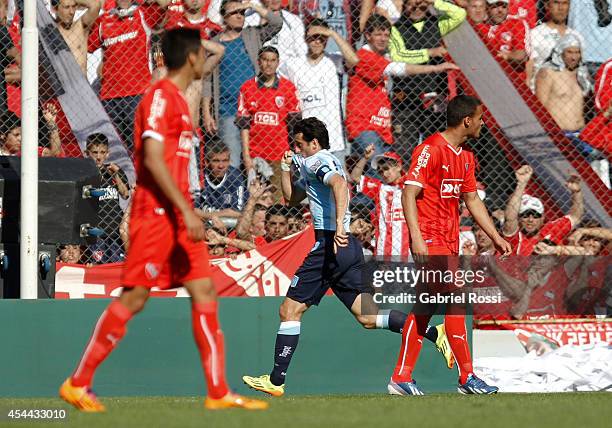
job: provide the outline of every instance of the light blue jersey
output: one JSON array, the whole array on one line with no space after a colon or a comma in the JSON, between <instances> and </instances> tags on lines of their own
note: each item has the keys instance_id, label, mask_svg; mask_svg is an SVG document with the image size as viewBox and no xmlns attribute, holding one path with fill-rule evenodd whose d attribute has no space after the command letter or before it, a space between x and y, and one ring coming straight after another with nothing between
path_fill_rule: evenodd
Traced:
<instances>
[{"instance_id":1,"label":"light blue jersey","mask_svg":"<svg viewBox=\"0 0 612 428\"><path fill-rule=\"evenodd\" d=\"M322 150L311 156L306 158L301 155L295 155L293 160L296 165L299 166L300 176L299 186L304 188L309 201L311 214L313 218L314 228L322 230L336 230L336 211L335 200L332 189L329 185L329 181L334 174L338 174L347 181L347 176L339 160L327 150ZM349 233L350 217L350 213L347 203L347 208L344 218L344 226L345 232ZM347 195L347 201L350 201L350 195Z\"/></svg>"}]
</instances>

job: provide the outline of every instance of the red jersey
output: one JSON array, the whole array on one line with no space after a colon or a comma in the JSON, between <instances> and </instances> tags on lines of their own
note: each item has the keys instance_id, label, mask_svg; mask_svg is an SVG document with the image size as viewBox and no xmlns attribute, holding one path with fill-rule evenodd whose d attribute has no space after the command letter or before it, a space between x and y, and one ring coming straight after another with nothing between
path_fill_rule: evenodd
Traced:
<instances>
[{"instance_id":1,"label":"red jersey","mask_svg":"<svg viewBox=\"0 0 612 428\"><path fill-rule=\"evenodd\" d=\"M599 113L594 119L589 122L580 135L581 139L609 156L612 151L612 123L609 117L605 117L604 114L611 105L612 99L612 59L608 59L605 63L601 65L596 75L595 94L595 105Z\"/></svg>"},{"instance_id":2,"label":"red jersey","mask_svg":"<svg viewBox=\"0 0 612 428\"><path fill-rule=\"evenodd\" d=\"M267 87L256 77L246 81L240 88L236 123L248 120L250 128L250 154L252 158L258 157L268 160L276 161L281 160L285 151L289 149L287 123L288 116L293 113L299 113L300 109L295 86L288 80L281 77L277 79L272 87Z\"/></svg>"},{"instance_id":3,"label":"red jersey","mask_svg":"<svg viewBox=\"0 0 612 428\"><path fill-rule=\"evenodd\" d=\"M168 10L167 15L166 23L164 26L165 30L176 28L190 28L200 30L200 37L205 40L208 40L215 34L222 31L222 27L212 22L204 15L197 20L191 20L182 12L172 10Z\"/></svg>"},{"instance_id":4,"label":"red jersey","mask_svg":"<svg viewBox=\"0 0 612 428\"><path fill-rule=\"evenodd\" d=\"M409 231L404 217L401 199L402 190L404 186L401 180L399 185L385 184L379 180L368 176L362 175L359 186L362 193L372 199L375 203L376 209L374 214L376 219L376 241L374 254L380 256L385 256L400 255L406 257L409 255Z\"/></svg>"},{"instance_id":5,"label":"red jersey","mask_svg":"<svg viewBox=\"0 0 612 428\"><path fill-rule=\"evenodd\" d=\"M182 93L174 83L167 79L162 79L150 87L145 93L136 111L134 129L134 137L135 145L134 154L137 177L137 185L132 210L132 218L136 218L173 211L173 206L164 196L148 170L143 166L144 156L144 142L148 137L164 143L164 160L177 186L187 200L191 200L189 189L189 161L192 150L194 131L188 104Z\"/></svg>"},{"instance_id":6,"label":"red jersey","mask_svg":"<svg viewBox=\"0 0 612 428\"><path fill-rule=\"evenodd\" d=\"M461 147L455 150L440 133L435 133L414 149L408 173L403 184L421 187L422 191L416 199L420 231L427 246L445 247L458 255L459 243L459 201L462 193L477 192L475 173L475 160L472 152Z\"/></svg>"},{"instance_id":7,"label":"red jersey","mask_svg":"<svg viewBox=\"0 0 612 428\"><path fill-rule=\"evenodd\" d=\"M393 143L391 128L391 106L387 89L388 77L383 73L391 62L383 56L375 53L367 46L360 49L357 53L360 61L350 73L348 84L348 90L346 108L346 123L349 139L355 139L362 131L376 131L384 141L389 144Z\"/></svg>"},{"instance_id":8,"label":"red jersey","mask_svg":"<svg viewBox=\"0 0 612 428\"><path fill-rule=\"evenodd\" d=\"M548 239L557 244L561 244L563 240L571 231L573 227L569 217L565 216L555 220L544 224L540 230L533 236L529 237L519 230L511 236L507 236L506 239L512 246L514 253L521 256L527 256L531 255L536 244L542 240Z\"/></svg>"},{"instance_id":9,"label":"red jersey","mask_svg":"<svg viewBox=\"0 0 612 428\"><path fill-rule=\"evenodd\" d=\"M112 9L102 14L95 22L90 32L88 43L88 51L93 52L99 48L103 49L102 84L100 96L102 100L143 94L151 82L151 66L149 58L151 29L161 22L164 13L155 2L151 5L143 5L135 8L132 14L123 18L119 17L117 9Z\"/></svg>"},{"instance_id":10,"label":"red jersey","mask_svg":"<svg viewBox=\"0 0 612 428\"><path fill-rule=\"evenodd\" d=\"M518 50L524 50L529 57L530 53L530 38L529 27L524 20L508 17L505 21L498 25L493 25L484 23L476 26L476 30L480 33L481 37L493 56L498 60L506 72L512 77L518 77L521 81L525 81L524 70L525 64L514 64L500 59L496 57L499 52L510 52ZM515 75L520 72L519 76Z\"/></svg>"},{"instance_id":11,"label":"red jersey","mask_svg":"<svg viewBox=\"0 0 612 428\"><path fill-rule=\"evenodd\" d=\"M536 0L511 0L509 6L508 13L509 17L519 19L523 19L528 24L530 28L534 28L537 24L537 11Z\"/></svg>"}]
</instances>

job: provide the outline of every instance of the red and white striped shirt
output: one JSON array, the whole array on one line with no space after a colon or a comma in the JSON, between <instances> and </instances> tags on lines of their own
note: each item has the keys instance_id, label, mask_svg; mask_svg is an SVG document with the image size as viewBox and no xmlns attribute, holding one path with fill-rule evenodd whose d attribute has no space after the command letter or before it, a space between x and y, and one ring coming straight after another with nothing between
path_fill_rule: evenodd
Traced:
<instances>
[{"instance_id":1,"label":"red and white striped shirt","mask_svg":"<svg viewBox=\"0 0 612 428\"><path fill-rule=\"evenodd\" d=\"M359 190L375 202L376 208L374 213L375 219L376 237L375 250L374 254L377 256L394 256L401 255L404 260L409 256L409 234L407 225L404 218L401 197L403 186L403 180L399 180L400 184L396 185L385 184L379 180L368 176L362 175L359 185Z\"/></svg>"}]
</instances>

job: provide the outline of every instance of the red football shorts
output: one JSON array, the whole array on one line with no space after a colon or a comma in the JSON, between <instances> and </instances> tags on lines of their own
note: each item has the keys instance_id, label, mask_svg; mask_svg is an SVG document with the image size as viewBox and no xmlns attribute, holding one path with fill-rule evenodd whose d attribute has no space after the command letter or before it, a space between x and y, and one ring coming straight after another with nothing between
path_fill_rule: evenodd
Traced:
<instances>
[{"instance_id":1,"label":"red football shorts","mask_svg":"<svg viewBox=\"0 0 612 428\"><path fill-rule=\"evenodd\" d=\"M144 217L132 217L130 223L130 246L122 274L122 284L129 287L140 286L151 288L156 286L162 289L172 288L191 280L211 277L207 247L204 242L194 242L188 239L186 228L181 220L173 220L167 215L153 215Z\"/></svg>"}]
</instances>

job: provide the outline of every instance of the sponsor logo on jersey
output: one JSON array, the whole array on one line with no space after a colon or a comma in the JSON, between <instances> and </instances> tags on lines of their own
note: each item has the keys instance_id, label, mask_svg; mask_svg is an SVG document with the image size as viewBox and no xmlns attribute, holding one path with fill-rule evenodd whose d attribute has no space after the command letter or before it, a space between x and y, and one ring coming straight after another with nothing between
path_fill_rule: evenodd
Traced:
<instances>
[{"instance_id":1,"label":"sponsor logo on jersey","mask_svg":"<svg viewBox=\"0 0 612 428\"><path fill-rule=\"evenodd\" d=\"M135 31L131 32L130 32L106 39L102 42L104 47L108 47L116 44L124 42L128 40L135 39L138 35L138 30Z\"/></svg>"},{"instance_id":2,"label":"sponsor logo on jersey","mask_svg":"<svg viewBox=\"0 0 612 428\"><path fill-rule=\"evenodd\" d=\"M426 145L417 160L417 164L411 173L414 178L418 178L418 177L420 173L420 169L426 167L428 162L431 155L429 152L429 145Z\"/></svg>"},{"instance_id":3,"label":"sponsor logo on jersey","mask_svg":"<svg viewBox=\"0 0 612 428\"><path fill-rule=\"evenodd\" d=\"M274 112L256 112L254 116L254 123L256 124L274 126L279 126L279 118L278 113Z\"/></svg>"},{"instance_id":4,"label":"sponsor logo on jersey","mask_svg":"<svg viewBox=\"0 0 612 428\"><path fill-rule=\"evenodd\" d=\"M459 198L463 181L463 179L443 179L441 185L440 192L441 198Z\"/></svg>"}]
</instances>

